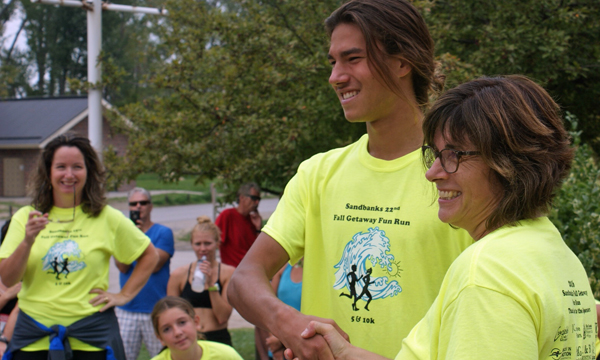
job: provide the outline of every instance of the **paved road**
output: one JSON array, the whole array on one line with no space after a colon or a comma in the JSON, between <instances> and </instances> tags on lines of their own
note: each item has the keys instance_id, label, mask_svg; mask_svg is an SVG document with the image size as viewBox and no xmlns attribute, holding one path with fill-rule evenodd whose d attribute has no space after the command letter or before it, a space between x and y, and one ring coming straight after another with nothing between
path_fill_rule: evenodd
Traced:
<instances>
[{"instance_id":1,"label":"paved road","mask_svg":"<svg viewBox=\"0 0 600 360\"><path fill-rule=\"evenodd\" d=\"M206 215L213 218L213 209L212 204L201 204L197 205L189 205L166 207L157 207L153 209L152 216L153 221L162 224L171 228L177 236L190 231L194 225L198 216L202 215ZM190 263L197 260L188 243L184 243L180 241L176 241L176 250L171 262L171 271L179 267ZM268 218L275 209L279 199L263 199L259 206L259 211L264 219ZM119 276L118 270L112 261L111 262L109 273L109 292L119 292ZM247 322L234 310L229 322L229 328L253 327L253 325ZM119 208L128 216L126 205Z\"/></svg>"}]
</instances>

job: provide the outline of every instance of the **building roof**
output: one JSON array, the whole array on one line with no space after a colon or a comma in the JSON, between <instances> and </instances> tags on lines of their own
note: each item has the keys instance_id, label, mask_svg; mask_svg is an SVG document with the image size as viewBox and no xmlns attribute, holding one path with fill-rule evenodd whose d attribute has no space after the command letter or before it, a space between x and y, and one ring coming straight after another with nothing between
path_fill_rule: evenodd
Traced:
<instances>
[{"instance_id":1,"label":"building roof","mask_svg":"<svg viewBox=\"0 0 600 360\"><path fill-rule=\"evenodd\" d=\"M29 98L0 100L0 148L40 148L49 140L73 127L88 115L88 102L87 97L51 97L49 98Z\"/></svg>"}]
</instances>

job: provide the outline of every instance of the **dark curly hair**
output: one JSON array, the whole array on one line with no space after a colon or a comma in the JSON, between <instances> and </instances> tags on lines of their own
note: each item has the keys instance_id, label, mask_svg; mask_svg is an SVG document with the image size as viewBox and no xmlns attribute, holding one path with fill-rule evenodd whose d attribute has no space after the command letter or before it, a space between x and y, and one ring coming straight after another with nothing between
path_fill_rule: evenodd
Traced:
<instances>
[{"instance_id":1,"label":"dark curly hair","mask_svg":"<svg viewBox=\"0 0 600 360\"><path fill-rule=\"evenodd\" d=\"M75 147L79 149L83 155L87 172L87 179L82 192L82 199L81 206L83 212L94 217L99 215L106 204L104 185L104 171L103 166L98 156L92 147L88 139L73 133L65 133L51 140L45 147L38 159L37 165L31 178L28 184L28 191L29 195L32 199L32 206L36 209L44 213L48 213L54 204L50 176L51 167L54 155L56 150L64 146L69 147Z\"/></svg>"},{"instance_id":2,"label":"dark curly hair","mask_svg":"<svg viewBox=\"0 0 600 360\"><path fill-rule=\"evenodd\" d=\"M359 27L365 39L367 58L369 65L388 88L400 96L406 98L400 89L399 85L385 61L386 57L395 56L410 64L412 68L411 76L413 89L418 105L422 108L426 107L429 102L429 91L439 92L443 89L445 77L436 73L437 65L434 59L434 42L423 18L419 12L408 0L354 0L346 3L332 13L325 21L325 28L330 38L336 26L343 24L353 24Z\"/></svg>"},{"instance_id":3,"label":"dark curly hair","mask_svg":"<svg viewBox=\"0 0 600 360\"><path fill-rule=\"evenodd\" d=\"M555 194L570 170L574 154L569 135L563 124L559 107L542 87L524 76L513 75L500 77L483 77L463 84L445 93L434 103L424 119L423 127L425 144L433 144L435 135L441 133L444 138L450 138L453 142L468 141L473 144L475 150L480 151L482 159L499 181L504 191L498 205L487 220L486 229L492 230L506 224L513 224L520 220L535 218L548 213Z\"/></svg>"}]
</instances>

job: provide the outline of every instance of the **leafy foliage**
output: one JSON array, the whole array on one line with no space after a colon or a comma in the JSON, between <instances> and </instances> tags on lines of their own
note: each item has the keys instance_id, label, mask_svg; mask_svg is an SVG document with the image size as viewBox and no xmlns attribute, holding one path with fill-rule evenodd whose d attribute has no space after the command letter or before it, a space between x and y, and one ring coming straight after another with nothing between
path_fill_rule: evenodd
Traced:
<instances>
[{"instance_id":1,"label":"leafy foliage","mask_svg":"<svg viewBox=\"0 0 600 360\"><path fill-rule=\"evenodd\" d=\"M339 5L339 1L228 1L230 11L223 7L192 0L176 0L168 3L170 25L165 32L165 45L170 51L170 60L153 80L158 89L169 89L169 94L125 107L122 114L133 122L133 127L122 125L129 135L131 144L125 157L108 154L104 157L114 173L131 178L143 171L155 172L167 180L175 180L183 175L195 175L199 181L217 179L233 191L243 182L254 180L268 191L279 194L301 161L316 153L352 142L365 132L364 125L351 125L346 122L335 94L327 83L330 67L326 59L328 42L322 24L324 18Z\"/></svg>"},{"instance_id":2,"label":"leafy foliage","mask_svg":"<svg viewBox=\"0 0 600 360\"><path fill-rule=\"evenodd\" d=\"M7 9L0 17L2 22L16 3L20 4L24 14L23 22L29 50L27 54L20 54L15 50L4 51L0 58L0 97L31 96L57 96L79 94L87 90L87 28L86 11L80 8L66 7L12 0ZM153 65L163 60L156 52L155 34L152 29L158 21L157 16L108 11L102 13L103 51L102 62L108 72L107 81L119 77L118 85L114 81L103 84L104 98L116 106L138 101L148 95L147 78L152 73ZM162 4L163 0L120 0L119 4L158 7ZM29 86L29 76L32 72L36 74L36 79Z\"/></svg>"},{"instance_id":3,"label":"leafy foliage","mask_svg":"<svg viewBox=\"0 0 600 360\"><path fill-rule=\"evenodd\" d=\"M473 66L473 70L480 75L511 74L522 74L531 77L548 89L565 109L578 116L581 121L582 139L592 144L596 152L600 152L600 109L597 105L600 93L600 2L596 0L514 0L498 1L476 0L436 0L422 2L423 12L432 32L439 53L448 53Z\"/></svg>"},{"instance_id":4,"label":"leafy foliage","mask_svg":"<svg viewBox=\"0 0 600 360\"><path fill-rule=\"evenodd\" d=\"M581 142L581 131L577 131L578 123L576 117L571 114L567 114L566 118L572 129L571 133L573 137L576 150L573 167L569 176L556 197L551 219L563 236L566 243L578 256L587 272L593 291L597 299L600 295L600 168L593 157L593 152L589 145Z\"/></svg>"}]
</instances>

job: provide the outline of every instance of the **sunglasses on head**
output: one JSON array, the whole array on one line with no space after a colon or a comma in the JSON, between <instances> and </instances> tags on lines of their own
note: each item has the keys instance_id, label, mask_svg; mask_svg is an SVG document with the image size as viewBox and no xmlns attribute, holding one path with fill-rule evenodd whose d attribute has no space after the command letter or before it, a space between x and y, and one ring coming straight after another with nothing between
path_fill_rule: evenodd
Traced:
<instances>
[{"instance_id":1,"label":"sunglasses on head","mask_svg":"<svg viewBox=\"0 0 600 360\"><path fill-rule=\"evenodd\" d=\"M146 205L150 204L150 201L146 200L142 201L137 201L129 202L129 206L133 206L132 207L139 205L138 204L142 206L146 206Z\"/></svg>"}]
</instances>

